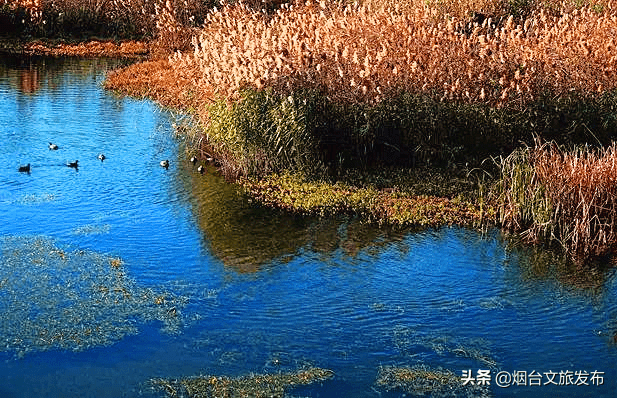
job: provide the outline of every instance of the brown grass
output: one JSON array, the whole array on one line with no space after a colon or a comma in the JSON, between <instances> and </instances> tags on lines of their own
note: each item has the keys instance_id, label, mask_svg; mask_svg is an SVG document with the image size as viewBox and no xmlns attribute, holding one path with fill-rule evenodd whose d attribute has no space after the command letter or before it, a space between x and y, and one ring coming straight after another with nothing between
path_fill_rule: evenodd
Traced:
<instances>
[{"instance_id":1,"label":"brown grass","mask_svg":"<svg viewBox=\"0 0 617 398\"><path fill-rule=\"evenodd\" d=\"M554 207L553 219L562 237L567 243L568 249L575 253L596 255L603 254L615 246L617 239L617 147L614 142L610 147L596 150L583 148L570 152L564 152L554 145L550 145L535 151L532 159L539 183L545 185L547 195Z\"/></svg>"},{"instance_id":2,"label":"brown grass","mask_svg":"<svg viewBox=\"0 0 617 398\"><path fill-rule=\"evenodd\" d=\"M248 86L258 88L271 87L284 94L302 87L319 88L333 101L353 103L374 103L399 92L424 93L440 99L505 106L524 105L547 91L559 96L574 92L590 95L617 88L617 52L615 40L617 36L617 12L610 3L600 13L587 6L556 18L546 9L535 11L520 25L511 17L496 26L490 18L469 30L469 19L436 19L436 8L411 5L402 10L398 8L371 9L370 5L338 7L309 2L283 8L271 16L253 11L241 5L228 6L209 14L205 26L193 40L194 52L174 55L170 61L174 68L192 79L199 88L213 88L224 98L237 98L239 89Z\"/></svg>"},{"instance_id":3,"label":"brown grass","mask_svg":"<svg viewBox=\"0 0 617 398\"><path fill-rule=\"evenodd\" d=\"M177 73L169 65L169 61L163 60L150 61L134 64L126 68L111 73L108 77L105 83L106 88L112 90L120 91L128 95L151 98L167 106L186 109L194 102L200 102L192 95L190 82L183 76Z\"/></svg>"},{"instance_id":4,"label":"brown grass","mask_svg":"<svg viewBox=\"0 0 617 398\"><path fill-rule=\"evenodd\" d=\"M596 149L584 147L571 151L566 151L554 144L547 144L517 151L502 162L503 188L501 216L504 225L515 230L523 230L526 237L535 242L542 240L556 240L576 258L586 258L605 255L614 251L617 246L617 143L606 148Z\"/></svg>"},{"instance_id":5,"label":"brown grass","mask_svg":"<svg viewBox=\"0 0 617 398\"><path fill-rule=\"evenodd\" d=\"M194 95L209 102L217 95L231 100L238 99L241 88L274 88L275 92L287 95L300 88L317 88L333 102L374 104L403 92L426 95L438 100L485 104L498 107L522 107L548 93L556 97L578 94L584 98L617 89L617 8L611 3L573 9L569 2L548 2L546 7L537 7L523 20L505 16L501 2L477 0L427 6L422 2L410 1L390 7L372 8L370 0L363 6L342 6L310 2L284 7L270 15L239 4L227 6L207 14L202 29L187 28L169 1L157 8L158 44L166 50L180 50L192 35L193 52L176 51L168 60L174 77L190 83ZM487 18L478 26L468 16L478 9L496 18ZM162 83L170 88L170 97L175 95L176 78ZM572 10L558 17L555 10Z\"/></svg>"},{"instance_id":6,"label":"brown grass","mask_svg":"<svg viewBox=\"0 0 617 398\"><path fill-rule=\"evenodd\" d=\"M195 0L25 0L0 0L0 5L6 6L3 11L12 27L0 27L4 31L32 35L36 37L69 37L83 39L98 37L133 39L154 39L156 47L166 52L190 48L192 36L196 27L202 23L208 10L219 0L206 1Z\"/></svg>"}]
</instances>

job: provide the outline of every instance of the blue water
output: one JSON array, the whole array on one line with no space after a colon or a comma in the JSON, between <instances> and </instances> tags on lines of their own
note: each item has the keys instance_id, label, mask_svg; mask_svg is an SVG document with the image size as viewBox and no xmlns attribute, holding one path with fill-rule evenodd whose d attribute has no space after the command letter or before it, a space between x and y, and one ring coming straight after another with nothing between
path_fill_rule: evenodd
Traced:
<instances>
[{"instance_id":1,"label":"blue water","mask_svg":"<svg viewBox=\"0 0 617 398\"><path fill-rule=\"evenodd\" d=\"M174 131L186 121L146 101L116 96L100 87L106 71L118 65L118 60L6 59L0 65L0 294L0 397L112 397L165 396L148 382L153 378L178 378L200 375L242 376L254 373L279 373L314 366L334 370L333 379L289 390L290 396L333 397L411 396L404 388L390 389L375 382L382 371L392 366L448 370L460 376L468 368L475 378L479 369L490 371L491 381L485 395L500 397L617 397L617 276L610 264L600 264L593 272L576 270L549 252L514 247L495 230L485 234L456 227L416 232L381 229L347 218L332 220L296 217L257 207L224 181L211 166L204 176L187 159L183 140ZM545 385L548 372L587 372L587 385L495 386L497 373L514 371L539 372ZM31 173L18 173L19 165L31 164ZM158 165L162 159L170 159L169 170ZM65 164L79 158L77 171ZM49 141L60 145L57 151L48 150ZM111 259L121 259L121 267L111 266ZM102 162L96 158L100 152L108 157Z\"/></svg>"}]
</instances>

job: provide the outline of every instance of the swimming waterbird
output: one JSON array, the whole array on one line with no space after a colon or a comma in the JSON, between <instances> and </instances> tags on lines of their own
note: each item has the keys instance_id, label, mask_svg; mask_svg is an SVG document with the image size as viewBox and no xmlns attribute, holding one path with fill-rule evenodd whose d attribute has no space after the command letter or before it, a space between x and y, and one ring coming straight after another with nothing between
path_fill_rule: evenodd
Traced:
<instances>
[{"instance_id":1,"label":"swimming waterbird","mask_svg":"<svg viewBox=\"0 0 617 398\"><path fill-rule=\"evenodd\" d=\"M104 161L106 158L106 156L102 153L98 155L98 159L102 161Z\"/></svg>"},{"instance_id":2,"label":"swimming waterbird","mask_svg":"<svg viewBox=\"0 0 617 398\"><path fill-rule=\"evenodd\" d=\"M49 149L52 150L57 150L59 148L58 145L55 144L51 142L49 142Z\"/></svg>"},{"instance_id":3,"label":"swimming waterbird","mask_svg":"<svg viewBox=\"0 0 617 398\"><path fill-rule=\"evenodd\" d=\"M19 166L18 171L21 172L30 173L30 163L26 164L28 165L23 166Z\"/></svg>"},{"instance_id":4,"label":"swimming waterbird","mask_svg":"<svg viewBox=\"0 0 617 398\"><path fill-rule=\"evenodd\" d=\"M73 161L75 162L67 162L67 165L68 167L77 169L78 167L78 160Z\"/></svg>"},{"instance_id":5,"label":"swimming waterbird","mask_svg":"<svg viewBox=\"0 0 617 398\"><path fill-rule=\"evenodd\" d=\"M160 162L161 167L163 167L167 169L168 169L169 165L169 161L168 160L164 160Z\"/></svg>"},{"instance_id":6,"label":"swimming waterbird","mask_svg":"<svg viewBox=\"0 0 617 398\"><path fill-rule=\"evenodd\" d=\"M202 165L200 165L197 170L199 173L203 174L205 171L205 167Z\"/></svg>"}]
</instances>

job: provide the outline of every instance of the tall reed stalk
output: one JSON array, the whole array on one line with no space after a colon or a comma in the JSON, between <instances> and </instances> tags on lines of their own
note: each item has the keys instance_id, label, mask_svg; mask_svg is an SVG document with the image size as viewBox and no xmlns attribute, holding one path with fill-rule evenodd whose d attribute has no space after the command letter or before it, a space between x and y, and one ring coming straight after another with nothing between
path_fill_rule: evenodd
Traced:
<instances>
[{"instance_id":1,"label":"tall reed stalk","mask_svg":"<svg viewBox=\"0 0 617 398\"><path fill-rule=\"evenodd\" d=\"M604 148L579 147L571 151L566 151L554 143L519 149L506 158L499 159L502 176L499 187L500 214L502 223L513 230L524 231L524 235L531 241L548 240L556 240L569 252L577 258L584 258L603 255L613 252L617 247L617 143Z\"/></svg>"}]
</instances>

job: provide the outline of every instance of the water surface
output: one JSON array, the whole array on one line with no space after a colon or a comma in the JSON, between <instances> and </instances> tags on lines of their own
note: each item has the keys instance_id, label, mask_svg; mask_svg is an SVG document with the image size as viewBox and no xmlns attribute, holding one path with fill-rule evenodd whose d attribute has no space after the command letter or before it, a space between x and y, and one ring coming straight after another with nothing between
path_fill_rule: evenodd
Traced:
<instances>
[{"instance_id":1,"label":"water surface","mask_svg":"<svg viewBox=\"0 0 617 398\"><path fill-rule=\"evenodd\" d=\"M0 67L0 165L0 376L1 397L112 397L163 396L147 382L154 377L178 378L202 374L236 376L293 371L312 366L334 370L333 379L288 391L293 396L332 397L410 396L414 390L377 384L377 379L390 367L448 370L460 376L463 370L490 370L493 380L481 394L499 397L616 397L617 329L617 282L614 268L604 263L594 272L576 270L548 251L512 248L496 230L485 234L458 228L416 231L380 229L347 217L333 220L296 217L256 207L223 180L211 166L203 176L190 164L175 129L186 121L146 101L119 97L100 88L105 71L118 65L118 60L40 59L6 58ZM603 373L603 385L556 385L497 387L494 379L498 371ZM18 173L19 165L31 164L31 173ZM169 170L158 165L162 159L170 159ZM48 150L49 141L60 145L57 151ZM78 158L78 170L65 166ZM96 158L101 152L108 158L102 162Z\"/></svg>"}]
</instances>

